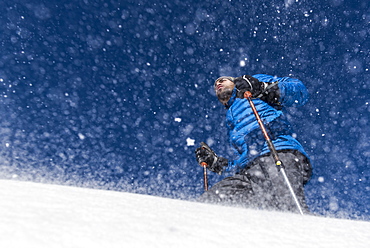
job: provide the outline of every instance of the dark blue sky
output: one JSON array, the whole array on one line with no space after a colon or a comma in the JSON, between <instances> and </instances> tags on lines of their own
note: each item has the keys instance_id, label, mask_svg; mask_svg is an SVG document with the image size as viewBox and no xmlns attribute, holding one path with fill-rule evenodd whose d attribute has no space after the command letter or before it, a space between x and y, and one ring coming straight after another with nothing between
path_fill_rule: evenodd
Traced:
<instances>
[{"instance_id":1,"label":"dark blue sky","mask_svg":"<svg viewBox=\"0 0 370 248\"><path fill-rule=\"evenodd\" d=\"M184 199L193 199L202 193L202 169L195 163L194 148L186 140L207 141L217 153L227 157L231 155L223 122L225 111L212 92L213 81L219 76L263 73L280 76L289 76L301 79L310 91L310 101L303 108L287 110L298 137L311 157L314 168L314 176L306 189L311 210L317 213L369 219L370 189L370 128L370 82L369 63L370 5L367 0L349 1L338 0L318 1L241 1L148 1L88 0L65 3L58 1L20 1L0 2L2 13L0 20L1 38L0 81L0 112L2 116L0 124L0 177L119 190ZM210 180L213 185L221 177L211 175Z\"/></svg>"}]
</instances>

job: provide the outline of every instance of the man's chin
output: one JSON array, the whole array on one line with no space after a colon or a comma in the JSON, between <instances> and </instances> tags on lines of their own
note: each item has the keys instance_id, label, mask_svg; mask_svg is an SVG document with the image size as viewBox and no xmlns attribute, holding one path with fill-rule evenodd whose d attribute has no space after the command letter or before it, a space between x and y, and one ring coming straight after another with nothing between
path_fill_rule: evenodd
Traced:
<instances>
[{"instance_id":1,"label":"man's chin","mask_svg":"<svg viewBox=\"0 0 370 248\"><path fill-rule=\"evenodd\" d=\"M216 92L216 94L218 98L219 101L223 103L226 103L230 98L232 94L232 90L228 89L224 89L224 90L220 92Z\"/></svg>"}]
</instances>

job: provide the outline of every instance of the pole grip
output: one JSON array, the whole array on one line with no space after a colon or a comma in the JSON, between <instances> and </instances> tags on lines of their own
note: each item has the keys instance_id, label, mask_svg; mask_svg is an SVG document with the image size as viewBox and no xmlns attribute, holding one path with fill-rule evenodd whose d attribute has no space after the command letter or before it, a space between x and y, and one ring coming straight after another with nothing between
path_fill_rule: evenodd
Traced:
<instances>
[{"instance_id":1,"label":"pole grip","mask_svg":"<svg viewBox=\"0 0 370 248\"><path fill-rule=\"evenodd\" d=\"M250 91L246 91L244 94L244 98L248 98L247 99L252 97L252 93Z\"/></svg>"}]
</instances>

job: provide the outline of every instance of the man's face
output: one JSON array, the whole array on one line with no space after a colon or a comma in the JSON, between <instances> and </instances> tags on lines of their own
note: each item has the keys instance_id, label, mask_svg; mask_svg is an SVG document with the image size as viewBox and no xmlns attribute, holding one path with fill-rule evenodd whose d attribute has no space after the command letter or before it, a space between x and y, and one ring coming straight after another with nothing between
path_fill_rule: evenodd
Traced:
<instances>
[{"instance_id":1,"label":"man's face","mask_svg":"<svg viewBox=\"0 0 370 248\"><path fill-rule=\"evenodd\" d=\"M223 104L227 103L230 98L232 94L232 92L235 86L233 82L230 80L226 78L221 78L215 82L214 88L217 96L220 102L224 103Z\"/></svg>"}]
</instances>

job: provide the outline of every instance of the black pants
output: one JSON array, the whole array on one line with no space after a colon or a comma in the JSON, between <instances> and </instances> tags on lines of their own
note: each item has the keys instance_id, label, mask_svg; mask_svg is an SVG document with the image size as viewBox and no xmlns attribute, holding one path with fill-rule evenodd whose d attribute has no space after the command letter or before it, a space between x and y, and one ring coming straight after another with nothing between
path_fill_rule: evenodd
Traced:
<instances>
[{"instance_id":1,"label":"black pants","mask_svg":"<svg viewBox=\"0 0 370 248\"><path fill-rule=\"evenodd\" d=\"M297 206L285 181L283 175L279 172L271 155L264 155L251 162L245 169L233 176L226 178L214 185L211 189L200 196L199 200L203 202L215 203L227 205L236 205L246 207L251 207L261 209L269 209L296 212L298 212ZM306 157L297 151L293 150L283 150L278 152L279 157L285 166L286 173L299 202L300 202L303 212L309 213L305 200L304 186L310 178L312 173L312 169L311 165Z\"/></svg>"}]
</instances>

